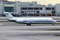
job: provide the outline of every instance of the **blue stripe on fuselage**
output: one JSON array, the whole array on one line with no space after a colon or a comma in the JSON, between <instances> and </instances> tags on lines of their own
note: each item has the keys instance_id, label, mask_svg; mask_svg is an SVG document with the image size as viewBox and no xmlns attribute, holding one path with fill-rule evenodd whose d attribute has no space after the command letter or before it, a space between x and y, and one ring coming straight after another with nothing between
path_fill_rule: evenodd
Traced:
<instances>
[{"instance_id":1,"label":"blue stripe on fuselage","mask_svg":"<svg viewBox=\"0 0 60 40\"><path fill-rule=\"evenodd\" d=\"M53 21L22 21L25 23L29 22L30 23L56 23Z\"/></svg>"}]
</instances>

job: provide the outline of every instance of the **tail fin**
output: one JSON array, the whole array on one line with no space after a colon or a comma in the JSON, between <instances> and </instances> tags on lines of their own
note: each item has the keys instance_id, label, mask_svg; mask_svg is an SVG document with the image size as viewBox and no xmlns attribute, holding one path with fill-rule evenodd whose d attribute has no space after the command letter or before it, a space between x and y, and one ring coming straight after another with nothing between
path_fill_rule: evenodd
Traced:
<instances>
[{"instance_id":1,"label":"tail fin","mask_svg":"<svg viewBox=\"0 0 60 40\"><path fill-rule=\"evenodd\" d=\"M14 17L8 12L4 12L4 13L8 19L10 19Z\"/></svg>"}]
</instances>

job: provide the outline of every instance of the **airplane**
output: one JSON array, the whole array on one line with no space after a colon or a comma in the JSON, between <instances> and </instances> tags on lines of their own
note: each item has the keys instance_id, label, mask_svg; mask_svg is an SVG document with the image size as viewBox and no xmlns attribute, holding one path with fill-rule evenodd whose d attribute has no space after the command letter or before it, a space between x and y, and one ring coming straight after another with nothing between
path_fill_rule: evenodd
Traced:
<instances>
[{"instance_id":1,"label":"airplane","mask_svg":"<svg viewBox=\"0 0 60 40\"><path fill-rule=\"evenodd\" d=\"M8 12L4 12L4 13L6 16L8 21L15 22L16 23L20 23L27 24L27 26L31 26L31 24L35 24L39 23L37 24L42 23L52 23L53 26L55 22L56 24L57 21L51 18L45 18L47 17L42 18L44 17L38 18L39 17L35 18L36 17L32 18L34 17L30 18L32 17L22 18L16 18L11 15L12 14Z\"/></svg>"}]
</instances>

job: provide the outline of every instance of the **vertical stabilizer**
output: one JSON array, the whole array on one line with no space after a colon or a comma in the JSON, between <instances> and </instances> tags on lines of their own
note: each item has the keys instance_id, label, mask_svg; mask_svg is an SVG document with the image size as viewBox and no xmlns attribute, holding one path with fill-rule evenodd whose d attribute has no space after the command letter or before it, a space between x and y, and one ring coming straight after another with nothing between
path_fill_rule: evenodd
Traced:
<instances>
[{"instance_id":1,"label":"vertical stabilizer","mask_svg":"<svg viewBox=\"0 0 60 40\"><path fill-rule=\"evenodd\" d=\"M8 19L12 19L14 17L8 12L4 12L4 13Z\"/></svg>"}]
</instances>

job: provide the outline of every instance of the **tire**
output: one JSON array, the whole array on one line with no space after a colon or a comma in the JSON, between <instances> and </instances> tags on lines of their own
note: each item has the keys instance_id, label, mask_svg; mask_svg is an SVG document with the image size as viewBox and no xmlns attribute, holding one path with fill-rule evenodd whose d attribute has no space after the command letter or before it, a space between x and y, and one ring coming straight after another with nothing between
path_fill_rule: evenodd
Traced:
<instances>
[{"instance_id":1,"label":"tire","mask_svg":"<svg viewBox=\"0 0 60 40\"><path fill-rule=\"evenodd\" d=\"M54 22L52 25L54 26Z\"/></svg>"},{"instance_id":2,"label":"tire","mask_svg":"<svg viewBox=\"0 0 60 40\"><path fill-rule=\"evenodd\" d=\"M28 23L27 26L31 26L31 23Z\"/></svg>"}]
</instances>

